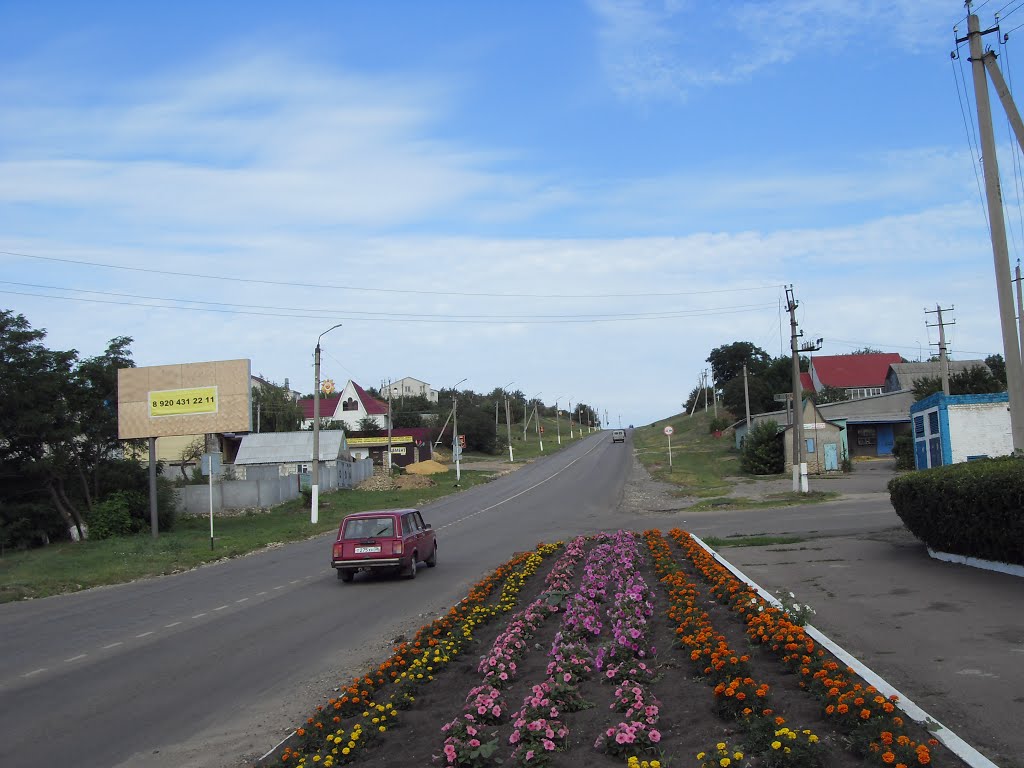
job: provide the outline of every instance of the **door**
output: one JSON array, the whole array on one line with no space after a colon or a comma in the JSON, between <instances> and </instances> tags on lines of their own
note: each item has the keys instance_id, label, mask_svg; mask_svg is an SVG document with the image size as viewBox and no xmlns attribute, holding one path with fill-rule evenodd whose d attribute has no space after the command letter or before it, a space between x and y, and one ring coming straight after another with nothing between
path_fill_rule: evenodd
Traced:
<instances>
[{"instance_id":1,"label":"door","mask_svg":"<svg viewBox=\"0 0 1024 768\"><path fill-rule=\"evenodd\" d=\"M882 456L891 455L894 447L894 429L892 425L879 425L877 428L877 455Z\"/></svg>"},{"instance_id":2,"label":"door","mask_svg":"<svg viewBox=\"0 0 1024 768\"><path fill-rule=\"evenodd\" d=\"M837 444L833 443L827 443L824 445L825 463L825 471L836 471L839 469L838 458Z\"/></svg>"}]
</instances>

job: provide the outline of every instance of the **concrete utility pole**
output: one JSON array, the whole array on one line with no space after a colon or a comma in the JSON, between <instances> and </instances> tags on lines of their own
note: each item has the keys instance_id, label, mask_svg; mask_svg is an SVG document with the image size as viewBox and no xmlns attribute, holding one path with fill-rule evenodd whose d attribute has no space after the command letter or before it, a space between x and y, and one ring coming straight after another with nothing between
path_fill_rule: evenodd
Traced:
<instances>
[{"instance_id":1,"label":"concrete utility pole","mask_svg":"<svg viewBox=\"0 0 1024 768\"><path fill-rule=\"evenodd\" d=\"M1019 339L1022 346L1022 360L1024 360L1024 294L1022 294L1022 281L1020 264L1018 260L1015 270L1015 277L1017 300L1017 310Z\"/></svg>"},{"instance_id":2,"label":"concrete utility pole","mask_svg":"<svg viewBox=\"0 0 1024 768\"><path fill-rule=\"evenodd\" d=\"M955 320L951 323L944 323L942 317L943 310L938 303L935 311L925 310L927 314L937 313L937 323L933 324L926 323L927 327L939 327L939 341L938 345L940 362L940 371L942 391L947 396L950 394L949 379L948 351L946 345L944 327L947 324L955 324ZM951 307L944 311L952 311L954 307Z\"/></svg>"},{"instance_id":3,"label":"concrete utility pole","mask_svg":"<svg viewBox=\"0 0 1024 768\"><path fill-rule=\"evenodd\" d=\"M388 408L387 417L387 456L385 464L386 470L390 476L392 465L392 384L390 379L388 382L388 399L387 404Z\"/></svg>"},{"instance_id":4,"label":"concrete utility pole","mask_svg":"<svg viewBox=\"0 0 1024 768\"><path fill-rule=\"evenodd\" d=\"M567 402L567 412L569 423L569 436L570 440L573 439L572 419L572 415L571 398Z\"/></svg>"},{"instance_id":5,"label":"concrete utility pole","mask_svg":"<svg viewBox=\"0 0 1024 768\"><path fill-rule=\"evenodd\" d=\"M744 390L745 402L746 420L747 434L749 435L751 427L751 423L749 399L749 394L747 372L747 366L745 362L743 367L744 383Z\"/></svg>"},{"instance_id":6,"label":"concrete utility pole","mask_svg":"<svg viewBox=\"0 0 1024 768\"><path fill-rule=\"evenodd\" d=\"M793 409L792 414L793 443L792 447L793 473L793 492L807 491L806 466L802 461L802 428L803 416L798 339L800 335L797 330L796 311L798 305L792 286L786 288L787 307L790 314L791 332Z\"/></svg>"},{"instance_id":7,"label":"concrete utility pole","mask_svg":"<svg viewBox=\"0 0 1024 768\"><path fill-rule=\"evenodd\" d=\"M509 453L509 459L510 463L514 463L514 456L511 437L510 405L508 395L506 392L505 399L506 420L507 428L507 437Z\"/></svg>"},{"instance_id":8,"label":"concrete utility pole","mask_svg":"<svg viewBox=\"0 0 1024 768\"><path fill-rule=\"evenodd\" d=\"M981 31L978 17L972 13L968 17L968 37L982 152L982 163L985 180L998 302L1006 368L1013 447L1015 453L1024 451L1024 372L1021 367L1021 349L1015 322L1007 242L995 142L986 73L986 58L995 58L994 52L983 53L982 36L996 29Z\"/></svg>"},{"instance_id":9,"label":"concrete utility pole","mask_svg":"<svg viewBox=\"0 0 1024 768\"><path fill-rule=\"evenodd\" d=\"M314 360L315 381L314 392L313 427L313 439L311 475L311 524L316 524L318 520L319 480L319 450L320 408L320 388L321 342L322 337L332 330L342 326L342 324L336 324L319 335L315 349Z\"/></svg>"}]
</instances>

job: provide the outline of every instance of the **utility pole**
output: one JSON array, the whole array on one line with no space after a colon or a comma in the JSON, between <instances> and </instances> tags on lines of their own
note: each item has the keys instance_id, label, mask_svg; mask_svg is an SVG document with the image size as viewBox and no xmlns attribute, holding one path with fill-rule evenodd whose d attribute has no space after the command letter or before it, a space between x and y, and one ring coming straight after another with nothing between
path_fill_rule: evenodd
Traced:
<instances>
[{"instance_id":1,"label":"utility pole","mask_svg":"<svg viewBox=\"0 0 1024 768\"><path fill-rule=\"evenodd\" d=\"M1024 359L1024 295L1022 295L1022 283L1020 263L1018 259L1015 271L1015 277L1017 300L1017 311L1019 339L1022 346L1022 359Z\"/></svg>"},{"instance_id":2,"label":"utility pole","mask_svg":"<svg viewBox=\"0 0 1024 768\"><path fill-rule=\"evenodd\" d=\"M509 459L510 463L514 463L514 456L511 437L510 405L508 395L506 392L505 399L506 420L507 428L507 437L509 452Z\"/></svg>"},{"instance_id":3,"label":"utility pole","mask_svg":"<svg viewBox=\"0 0 1024 768\"><path fill-rule=\"evenodd\" d=\"M746 420L747 434L749 435L751 427L751 423L749 399L749 394L747 372L747 366L745 362L743 367L744 385L745 406L746 414Z\"/></svg>"},{"instance_id":4,"label":"utility pole","mask_svg":"<svg viewBox=\"0 0 1024 768\"><path fill-rule=\"evenodd\" d=\"M944 328L945 324L955 324L955 320L950 323L944 323L942 317L943 310L938 303L935 311L925 310L927 314L937 314L937 323L933 324L926 323L927 327L939 327L939 341L938 345L940 362L940 370L942 391L947 397L950 393L949 382L948 350L946 346ZM955 308L951 307L944 311L951 311Z\"/></svg>"},{"instance_id":5,"label":"utility pole","mask_svg":"<svg viewBox=\"0 0 1024 768\"><path fill-rule=\"evenodd\" d=\"M792 424L793 433L792 448L793 474L793 492L799 492L806 489L806 466L802 461L802 428L803 416L798 339L800 335L797 330L797 322L795 313L798 305L792 286L786 288L787 307L790 314L791 334L792 366L792 389L793 393Z\"/></svg>"},{"instance_id":6,"label":"utility pole","mask_svg":"<svg viewBox=\"0 0 1024 768\"><path fill-rule=\"evenodd\" d=\"M703 389L704 401L704 406L705 414L708 410L708 397L707 393L708 385L708 373L706 369L702 373L702 379L701 384Z\"/></svg>"},{"instance_id":7,"label":"utility pole","mask_svg":"<svg viewBox=\"0 0 1024 768\"><path fill-rule=\"evenodd\" d=\"M567 412L569 423L569 436L570 440L573 439L572 418L572 414L571 399L568 399Z\"/></svg>"},{"instance_id":8,"label":"utility pole","mask_svg":"<svg viewBox=\"0 0 1024 768\"><path fill-rule=\"evenodd\" d=\"M392 390L391 382L389 379L388 384L388 399L387 403L388 407L387 420L387 457L385 465L389 477L392 469Z\"/></svg>"},{"instance_id":9,"label":"utility pole","mask_svg":"<svg viewBox=\"0 0 1024 768\"><path fill-rule=\"evenodd\" d=\"M1007 377L1012 439L1015 454L1024 450L1024 372L1021 367L1021 349L1015 322L1007 242L995 142L986 72L987 58L993 59L991 67L995 66L993 52L984 53L982 43L982 36L998 28L981 31L979 18L971 12L968 17L968 36L980 136L982 148L982 164L984 172L998 301ZM958 44L964 40L957 37Z\"/></svg>"}]
</instances>

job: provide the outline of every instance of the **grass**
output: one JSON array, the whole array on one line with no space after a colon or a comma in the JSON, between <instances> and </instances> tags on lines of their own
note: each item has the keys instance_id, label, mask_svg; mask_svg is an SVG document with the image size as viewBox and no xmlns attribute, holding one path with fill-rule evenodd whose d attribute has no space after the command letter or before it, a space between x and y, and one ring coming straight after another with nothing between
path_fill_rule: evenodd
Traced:
<instances>
[{"instance_id":1,"label":"grass","mask_svg":"<svg viewBox=\"0 0 1024 768\"><path fill-rule=\"evenodd\" d=\"M746 547L776 545L800 543L807 540L803 537L793 536L773 536L762 534L755 535L720 537L702 537L703 541L710 547L718 549L725 547Z\"/></svg>"},{"instance_id":2,"label":"grass","mask_svg":"<svg viewBox=\"0 0 1024 768\"><path fill-rule=\"evenodd\" d=\"M565 417L560 418L557 425L554 418L542 417L539 425L544 428L543 440L544 452L540 450L539 438L534 421L529 425L524 441L522 423L511 425L512 446L515 463L517 464L555 453L573 443L579 442L582 438L597 432L589 433L585 429L581 436L577 423L573 423L573 437L569 438L568 421ZM507 444L496 455L467 452L463 454L465 463L470 464L474 461L508 461ZM498 434L504 444L508 432L503 421L499 426ZM561 445L558 439L559 430L561 434ZM446 446L446 451L450 451L450 446Z\"/></svg>"},{"instance_id":3,"label":"grass","mask_svg":"<svg viewBox=\"0 0 1024 768\"><path fill-rule=\"evenodd\" d=\"M769 494L760 499L754 499L747 497L720 497L703 500L694 504L691 508L696 510L707 509L740 509L773 508L784 506L819 503L836 498L841 494L834 491L810 491L806 493L789 492Z\"/></svg>"},{"instance_id":4,"label":"grass","mask_svg":"<svg viewBox=\"0 0 1024 768\"><path fill-rule=\"evenodd\" d=\"M154 539L148 533L99 541L59 542L44 548L4 555L0 560L0 603L46 596L188 570L197 566L224 558L240 556L273 544L305 539L337 529L345 514L379 508L419 506L457 491L487 482L493 476L489 473L463 470L460 486L456 488L454 471L433 477L436 484L428 488L387 491L340 490L320 495L318 524L310 524L310 509L301 497L264 512L222 516L214 515L214 549L210 549L209 521L207 517L180 517L174 529Z\"/></svg>"},{"instance_id":5,"label":"grass","mask_svg":"<svg viewBox=\"0 0 1024 768\"><path fill-rule=\"evenodd\" d=\"M654 478L678 486L682 495L709 498L721 497L728 493L736 482L726 479L739 474L739 456L730 437L713 437L708 430L713 413L700 411L692 417L682 414L633 430L633 442L638 458ZM675 429L671 439L673 465L669 466L668 439L662 431L667 424Z\"/></svg>"}]
</instances>

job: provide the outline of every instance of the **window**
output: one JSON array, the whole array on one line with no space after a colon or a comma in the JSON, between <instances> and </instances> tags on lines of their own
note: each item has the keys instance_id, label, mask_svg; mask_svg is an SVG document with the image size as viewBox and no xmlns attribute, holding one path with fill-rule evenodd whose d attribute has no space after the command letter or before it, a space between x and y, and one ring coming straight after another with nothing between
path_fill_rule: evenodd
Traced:
<instances>
[{"instance_id":1,"label":"window","mask_svg":"<svg viewBox=\"0 0 1024 768\"><path fill-rule=\"evenodd\" d=\"M914 419L914 431L915 437L921 438L925 437L924 416L916 416Z\"/></svg>"},{"instance_id":2,"label":"window","mask_svg":"<svg viewBox=\"0 0 1024 768\"><path fill-rule=\"evenodd\" d=\"M939 425L938 410L930 411L928 415L929 425L929 433L936 436L939 432Z\"/></svg>"},{"instance_id":3,"label":"window","mask_svg":"<svg viewBox=\"0 0 1024 768\"><path fill-rule=\"evenodd\" d=\"M806 449L807 453L815 453L815 438L807 438L805 442L806 442Z\"/></svg>"},{"instance_id":4,"label":"window","mask_svg":"<svg viewBox=\"0 0 1024 768\"><path fill-rule=\"evenodd\" d=\"M357 401L355 399L350 397L342 403L342 411L357 411L359 406Z\"/></svg>"},{"instance_id":5,"label":"window","mask_svg":"<svg viewBox=\"0 0 1024 768\"><path fill-rule=\"evenodd\" d=\"M344 537L348 539L361 539L379 537L394 537L394 519L390 517L381 517L377 518L362 518L346 521Z\"/></svg>"},{"instance_id":6,"label":"window","mask_svg":"<svg viewBox=\"0 0 1024 768\"><path fill-rule=\"evenodd\" d=\"M877 433L875 427L862 426L857 429L857 446L875 446L877 441Z\"/></svg>"},{"instance_id":7,"label":"window","mask_svg":"<svg viewBox=\"0 0 1024 768\"><path fill-rule=\"evenodd\" d=\"M417 511L415 514L415 516L419 529L424 530L426 529L426 526L422 519L421 514Z\"/></svg>"}]
</instances>

